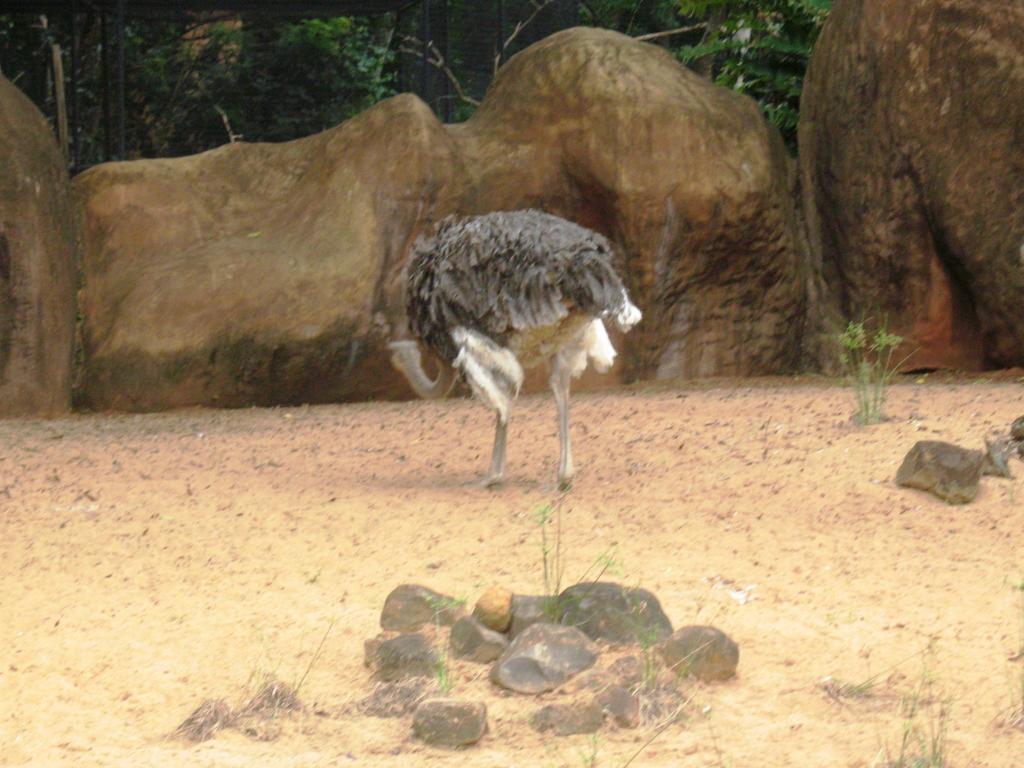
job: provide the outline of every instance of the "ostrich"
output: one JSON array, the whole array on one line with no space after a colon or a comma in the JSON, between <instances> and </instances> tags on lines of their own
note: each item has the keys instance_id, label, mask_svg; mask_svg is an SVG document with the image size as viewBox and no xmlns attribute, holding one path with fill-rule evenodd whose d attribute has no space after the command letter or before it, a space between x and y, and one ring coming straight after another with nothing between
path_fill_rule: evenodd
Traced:
<instances>
[{"instance_id":1,"label":"ostrich","mask_svg":"<svg viewBox=\"0 0 1024 768\"><path fill-rule=\"evenodd\" d=\"M406 305L411 330L442 363L437 379L431 380L424 371L417 341L392 341L392 364L404 374L417 394L427 399L447 396L460 372L477 398L497 413L491 466L483 485L492 486L502 482L506 468L506 448L509 411L523 381L524 370L548 361L559 421L560 453L557 478L560 489L568 488L574 473L569 432L569 391L571 378L579 377L591 359L597 371L606 372L616 356L602 320L609 317L624 333L641 320L641 311L633 304L612 265L613 248L604 236L556 216L533 210L494 213L470 218L447 217L439 225L433 237L416 243L407 272Z\"/></svg>"}]
</instances>

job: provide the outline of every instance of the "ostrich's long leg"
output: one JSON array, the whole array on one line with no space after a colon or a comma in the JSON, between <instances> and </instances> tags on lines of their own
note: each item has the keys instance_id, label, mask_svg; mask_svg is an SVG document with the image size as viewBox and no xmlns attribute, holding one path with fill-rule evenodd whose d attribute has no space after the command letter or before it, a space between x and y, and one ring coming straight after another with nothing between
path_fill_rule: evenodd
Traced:
<instances>
[{"instance_id":1,"label":"ostrich's long leg","mask_svg":"<svg viewBox=\"0 0 1024 768\"><path fill-rule=\"evenodd\" d=\"M569 430L569 397L571 374L568 368L556 356L553 366L550 383L557 406L559 422L560 454L558 470L558 485L561 490L565 490L570 486L574 473Z\"/></svg>"},{"instance_id":2,"label":"ostrich's long leg","mask_svg":"<svg viewBox=\"0 0 1024 768\"><path fill-rule=\"evenodd\" d=\"M500 414L496 414L496 420L495 435L492 455L491 468L484 482L485 486L494 486L503 480L506 468L507 422L502 419Z\"/></svg>"}]
</instances>

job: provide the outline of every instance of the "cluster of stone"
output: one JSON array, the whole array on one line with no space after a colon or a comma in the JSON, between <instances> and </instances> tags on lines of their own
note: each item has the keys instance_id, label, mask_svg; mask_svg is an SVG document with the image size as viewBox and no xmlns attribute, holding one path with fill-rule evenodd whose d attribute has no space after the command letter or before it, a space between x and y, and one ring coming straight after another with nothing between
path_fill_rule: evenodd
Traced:
<instances>
[{"instance_id":1,"label":"cluster of stone","mask_svg":"<svg viewBox=\"0 0 1024 768\"><path fill-rule=\"evenodd\" d=\"M618 728L635 728L644 721L642 701L646 692L674 690L679 680L690 676L708 682L734 677L740 653L735 642L715 627L689 626L674 631L657 598L647 590L605 582L579 583L554 596L516 595L499 585L486 589L469 612L462 602L420 585L406 584L397 587L386 599L380 622L385 632L365 642L365 660L378 686L362 712L398 717L412 711L414 735L432 745L458 748L477 742L487 731L487 703L429 694L427 685L410 685L409 680L447 676L449 658L490 665L489 680L501 690L537 697L558 690L559 701L542 705L529 720L535 730L561 735L595 732L609 723ZM600 660L611 653L617 657L603 665Z\"/></svg>"}]
</instances>

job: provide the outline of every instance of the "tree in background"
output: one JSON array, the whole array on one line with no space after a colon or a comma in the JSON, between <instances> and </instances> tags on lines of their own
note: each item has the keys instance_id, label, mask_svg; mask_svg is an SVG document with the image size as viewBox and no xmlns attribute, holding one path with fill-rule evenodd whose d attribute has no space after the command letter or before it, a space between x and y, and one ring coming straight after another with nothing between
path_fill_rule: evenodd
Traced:
<instances>
[{"instance_id":1,"label":"tree in background","mask_svg":"<svg viewBox=\"0 0 1024 768\"><path fill-rule=\"evenodd\" d=\"M290 20L273 17L206 14L186 21L162 22L129 19L126 34L127 145L129 157L173 156L201 151L231 141L280 141L302 137L329 128L396 92L401 50L419 56L426 46L408 37L417 25L411 16L400 32L394 13L371 18L344 17ZM700 74L755 98L795 153L800 91L811 49L830 8L831 0L577 0L579 22L615 30L663 46ZM70 58L70 29L65 14L45 22L37 16L0 14L0 71L24 90L52 120L56 112L46 53L55 44ZM450 34L445 77L458 78L467 95L452 113L457 121L471 115L493 71L496 38L487 23L495 8L477 0L450 0ZM103 100L100 73L100 30L96 16L88 16L80 38L78 92L79 160L84 166L104 159ZM516 38L502 50L503 59L531 41L546 25L538 22L568 0L533 0L505 6L523 17L508 18L506 32Z\"/></svg>"},{"instance_id":2,"label":"tree in background","mask_svg":"<svg viewBox=\"0 0 1024 768\"><path fill-rule=\"evenodd\" d=\"M230 18L189 28L161 29L159 25L132 25L128 41L128 60L134 62L128 78L133 113L141 115L129 143L145 156L182 154L229 141L282 141L301 137L330 128L394 93L393 52L368 19L344 17L290 21L264 17Z\"/></svg>"}]
</instances>

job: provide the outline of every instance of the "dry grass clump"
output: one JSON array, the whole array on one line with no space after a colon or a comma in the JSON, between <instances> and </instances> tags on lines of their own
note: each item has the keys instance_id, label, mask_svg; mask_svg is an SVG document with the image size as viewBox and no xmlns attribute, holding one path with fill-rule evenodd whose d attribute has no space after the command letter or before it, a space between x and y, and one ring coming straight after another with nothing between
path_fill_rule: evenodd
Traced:
<instances>
[{"instance_id":1,"label":"dry grass clump","mask_svg":"<svg viewBox=\"0 0 1024 768\"><path fill-rule=\"evenodd\" d=\"M271 676L267 676L253 697L236 709L232 709L224 699L206 699L175 729L175 734L196 742L208 740L220 729L237 728L251 737L261 740L275 739L280 730L254 726L255 721L267 722L275 719L282 713L301 710L303 706L297 696L295 689Z\"/></svg>"},{"instance_id":2,"label":"dry grass clump","mask_svg":"<svg viewBox=\"0 0 1024 768\"><path fill-rule=\"evenodd\" d=\"M234 713L225 700L221 699L206 699L175 729L175 734L185 737L194 742L202 742L212 737L216 731L233 725L235 721Z\"/></svg>"}]
</instances>

